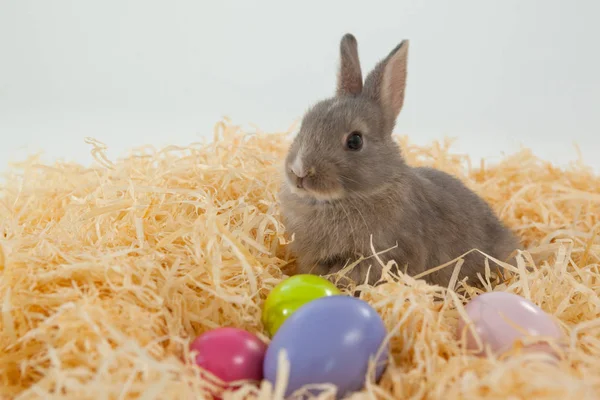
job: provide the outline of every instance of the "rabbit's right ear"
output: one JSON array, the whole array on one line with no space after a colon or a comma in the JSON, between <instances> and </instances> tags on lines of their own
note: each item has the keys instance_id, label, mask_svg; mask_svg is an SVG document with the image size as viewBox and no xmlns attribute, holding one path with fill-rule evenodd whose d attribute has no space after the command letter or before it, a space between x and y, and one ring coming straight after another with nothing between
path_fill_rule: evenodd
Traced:
<instances>
[{"instance_id":1,"label":"rabbit's right ear","mask_svg":"<svg viewBox=\"0 0 600 400\"><path fill-rule=\"evenodd\" d=\"M407 63L409 40L404 40L390 52L386 58L379 62L370 74L366 78L364 86L364 95L378 103L383 109L386 119L387 127L389 131L393 126L396 118L400 112L404 102L407 73Z\"/></svg>"},{"instance_id":2,"label":"rabbit's right ear","mask_svg":"<svg viewBox=\"0 0 600 400\"><path fill-rule=\"evenodd\" d=\"M342 96L349 95L353 96L358 95L362 92L363 84L362 73L359 60L356 37L349 33L343 36L340 43L340 62L337 80L336 96Z\"/></svg>"}]
</instances>

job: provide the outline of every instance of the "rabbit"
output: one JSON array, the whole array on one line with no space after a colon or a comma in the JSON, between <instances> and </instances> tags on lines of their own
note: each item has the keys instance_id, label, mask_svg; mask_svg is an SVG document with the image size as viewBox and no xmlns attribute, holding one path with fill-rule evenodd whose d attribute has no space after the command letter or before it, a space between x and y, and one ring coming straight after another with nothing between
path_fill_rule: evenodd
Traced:
<instances>
[{"instance_id":1,"label":"rabbit","mask_svg":"<svg viewBox=\"0 0 600 400\"><path fill-rule=\"evenodd\" d=\"M404 40L376 65L363 82L356 37L347 32L340 41L340 62L335 93L332 97L318 102L310 107L303 117L297 134L292 141L285 159L284 179L279 192L282 219L287 231L293 236L290 246L291 253L296 257L296 273L330 275L363 258L346 276L358 284L376 285L381 278L382 266L372 255L371 242L384 263L395 261L396 269L413 276L451 261L474 248L503 261L520 245L518 239L499 219L488 204L456 178L442 171L426 167L410 167L404 160L392 133L404 102L407 72L408 40ZM468 278L470 286L478 286L477 272L484 272L484 256L475 251L465 257L458 279ZM443 286L449 285L454 263L423 277L428 284Z\"/></svg>"}]
</instances>

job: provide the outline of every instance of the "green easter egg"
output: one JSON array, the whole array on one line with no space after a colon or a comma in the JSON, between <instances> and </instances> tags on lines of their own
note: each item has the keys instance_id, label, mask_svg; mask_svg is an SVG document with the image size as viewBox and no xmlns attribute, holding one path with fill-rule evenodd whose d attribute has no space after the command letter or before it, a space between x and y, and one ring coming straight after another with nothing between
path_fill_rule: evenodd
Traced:
<instances>
[{"instance_id":1,"label":"green easter egg","mask_svg":"<svg viewBox=\"0 0 600 400\"><path fill-rule=\"evenodd\" d=\"M309 274L299 274L291 277L281 282L269 293L263 307L262 321L270 335L273 336L286 319L304 304L321 297L337 295L341 294L340 290L331 282L318 276Z\"/></svg>"}]
</instances>

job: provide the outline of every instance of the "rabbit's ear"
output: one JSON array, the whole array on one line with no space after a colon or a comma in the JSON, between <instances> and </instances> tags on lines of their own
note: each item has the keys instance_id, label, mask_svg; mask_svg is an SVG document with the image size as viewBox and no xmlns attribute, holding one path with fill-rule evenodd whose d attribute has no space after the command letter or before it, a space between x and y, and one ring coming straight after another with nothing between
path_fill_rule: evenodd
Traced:
<instances>
[{"instance_id":1,"label":"rabbit's ear","mask_svg":"<svg viewBox=\"0 0 600 400\"><path fill-rule=\"evenodd\" d=\"M395 48L389 54L386 58L379 62L371 73L366 77L364 88L364 94L379 104L383 108L388 126L393 126L396 118L400 112L404 103L407 72L407 64L409 41L405 39Z\"/></svg>"},{"instance_id":2,"label":"rabbit's ear","mask_svg":"<svg viewBox=\"0 0 600 400\"><path fill-rule=\"evenodd\" d=\"M358 54L357 41L353 35L348 33L343 36L340 43L340 63L338 72L336 94L337 96L352 95L357 95L361 93L363 85L362 73Z\"/></svg>"}]
</instances>

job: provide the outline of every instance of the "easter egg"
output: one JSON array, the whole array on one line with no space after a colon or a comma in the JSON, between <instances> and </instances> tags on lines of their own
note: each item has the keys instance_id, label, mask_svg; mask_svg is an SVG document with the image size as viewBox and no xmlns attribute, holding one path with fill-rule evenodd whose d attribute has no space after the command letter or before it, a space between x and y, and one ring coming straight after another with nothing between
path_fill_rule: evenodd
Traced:
<instances>
[{"instance_id":1,"label":"easter egg","mask_svg":"<svg viewBox=\"0 0 600 400\"><path fill-rule=\"evenodd\" d=\"M283 322L301 306L315 299L327 296L337 295L341 293L335 285L329 281L316 275L306 274L300 274L291 277L281 282L269 293L263 307L262 320L265 327L271 336L275 334Z\"/></svg>"},{"instance_id":2,"label":"easter egg","mask_svg":"<svg viewBox=\"0 0 600 400\"><path fill-rule=\"evenodd\" d=\"M383 342L387 334L383 321L374 309L366 302L354 297L341 295L318 298L302 306L283 323L273 338L266 352L264 366L264 375L267 380L274 384L277 378L279 353L284 349L290 368L286 397L305 385L329 383L338 387L337 395L342 397L363 387L371 358L375 363L375 379L379 380L385 369L390 348Z\"/></svg>"},{"instance_id":3,"label":"easter egg","mask_svg":"<svg viewBox=\"0 0 600 400\"><path fill-rule=\"evenodd\" d=\"M195 359L196 364L227 383L242 380L253 380L260 381L263 377L263 362L267 346L263 341L251 333L241 329L225 327L216 329L206 332L195 339L190 345L190 350L198 352Z\"/></svg>"},{"instance_id":4,"label":"easter egg","mask_svg":"<svg viewBox=\"0 0 600 400\"><path fill-rule=\"evenodd\" d=\"M520 339L537 336L554 339L560 339L562 335L560 328L547 313L527 299L514 294L503 292L492 292L479 295L466 305L465 310L472 322L473 327L481 341L483 348L479 345L470 328L466 328L466 321L459 317L457 333L459 340L465 335L467 348L475 351L480 355L484 355L486 346L495 354L499 354L508 350ZM539 345L531 345L529 349L546 350L551 352L548 345L543 343Z\"/></svg>"}]
</instances>

